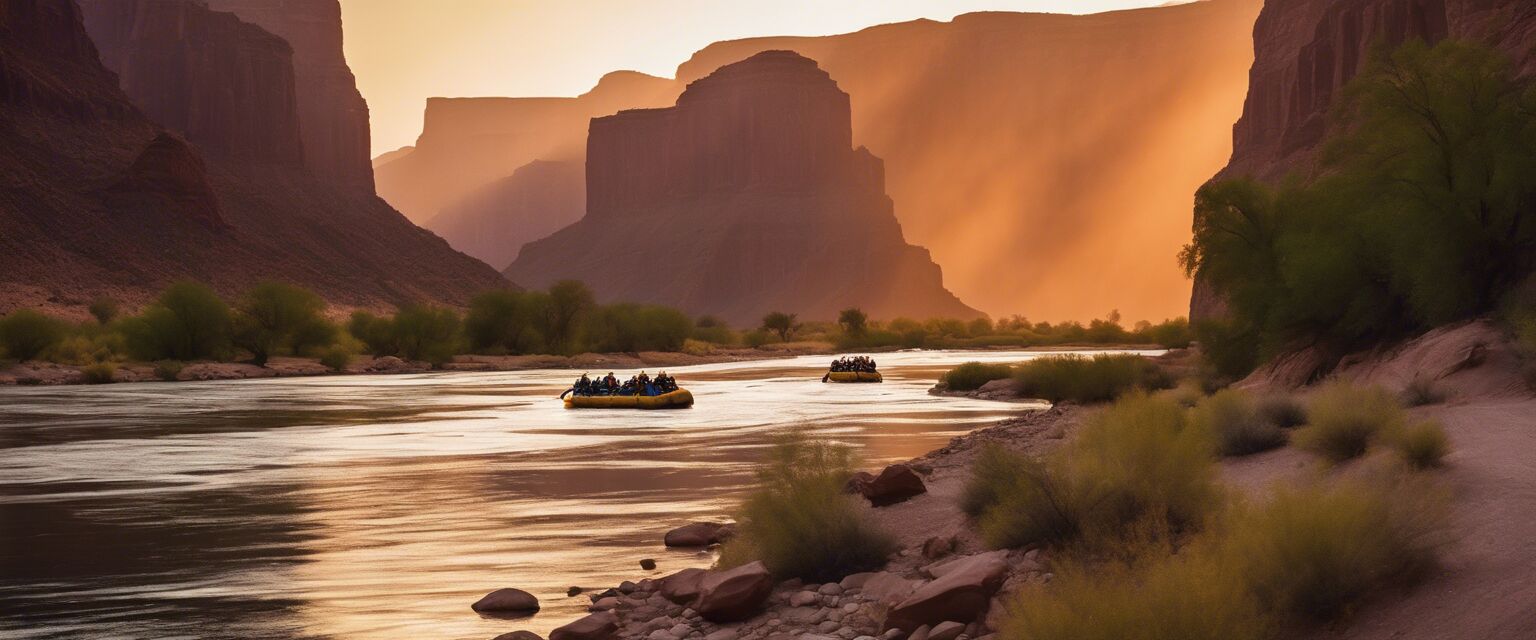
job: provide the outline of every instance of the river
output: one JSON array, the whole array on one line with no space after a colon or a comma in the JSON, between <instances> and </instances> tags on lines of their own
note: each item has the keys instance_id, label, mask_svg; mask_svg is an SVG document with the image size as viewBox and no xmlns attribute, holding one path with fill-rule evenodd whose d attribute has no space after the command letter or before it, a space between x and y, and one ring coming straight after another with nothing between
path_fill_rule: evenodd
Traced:
<instances>
[{"instance_id":1,"label":"river","mask_svg":"<svg viewBox=\"0 0 1536 640\"><path fill-rule=\"evenodd\" d=\"M482 640L516 629L546 632L584 613L587 596L566 597L568 586L597 587L710 563L707 554L662 548L663 532L693 519L726 518L773 435L793 427L855 446L866 467L917 456L973 429L1032 407L926 394L941 369L968 360L1011 362L1038 356L1036 352L915 351L879 355L886 382L878 385L820 384L828 356L684 367L670 371L698 400L693 409L661 412L567 410L554 398L575 375L568 370L272 379L241 381L0 389L0 638L422 638ZM507 585L537 594L545 608L531 619L484 618L468 608L480 595ZM656 559L657 571L641 571L641 558Z\"/></svg>"}]
</instances>

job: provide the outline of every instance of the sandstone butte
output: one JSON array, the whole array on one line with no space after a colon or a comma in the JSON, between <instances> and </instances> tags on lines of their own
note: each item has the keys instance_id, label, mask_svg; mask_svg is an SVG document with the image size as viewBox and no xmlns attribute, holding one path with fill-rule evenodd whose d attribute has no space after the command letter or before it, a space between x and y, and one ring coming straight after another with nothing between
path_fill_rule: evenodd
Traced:
<instances>
[{"instance_id":1,"label":"sandstone butte","mask_svg":"<svg viewBox=\"0 0 1536 640\"><path fill-rule=\"evenodd\" d=\"M803 318L833 319L842 308L857 306L876 317L976 317L980 315L944 289L940 270L924 249L906 243L885 191L883 163L866 149L852 147L849 96L812 60L790 51L769 51L722 68L690 85L671 108L629 110L593 120L588 138L586 215L573 225L526 246L504 274L523 285L538 288L566 278L585 281L601 300L663 304L749 326L774 309L796 312Z\"/></svg>"}]
</instances>

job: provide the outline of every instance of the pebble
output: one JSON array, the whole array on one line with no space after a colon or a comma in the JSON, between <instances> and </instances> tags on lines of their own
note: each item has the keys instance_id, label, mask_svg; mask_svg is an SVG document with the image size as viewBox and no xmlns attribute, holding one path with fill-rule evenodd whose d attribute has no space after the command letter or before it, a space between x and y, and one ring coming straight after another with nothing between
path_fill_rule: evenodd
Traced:
<instances>
[{"instance_id":1,"label":"pebble","mask_svg":"<svg viewBox=\"0 0 1536 640\"><path fill-rule=\"evenodd\" d=\"M657 565L654 559L647 558L643 559L639 562L641 568L648 571L655 570Z\"/></svg>"},{"instance_id":2,"label":"pebble","mask_svg":"<svg viewBox=\"0 0 1536 640\"><path fill-rule=\"evenodd\" d=\"M687 636L693 629L688 624L680 623L673 626L669 629L669 633L674 636L679 638Z\"/></svg>"},{"instance_id":3,"label":"pebble","mask_svg":"<svg viewBox=\"0 0 1536 640\"><path fill-rule=\"evenodd\" d=\"M902 631L899 629L892 628L894 629L889 629L884 632L881 637L884 640L894 640L902 635Z\"/></svg>"},{"instance_id":4,"label":"pebble","mask_svg":"<svg viewBox=\"0 0 1536 640\"><path fill-rule=\"evenodd\" d=\"M859 605L856 603L847 603L842 606L842 611L846 613L854 613L859 609Z\"/></svg>"},{"instance_id":5,"label":"pebble","mask_svg":"<svg viewBox=\"0 0 1536 640\"><path fill-rule=\"evenodd\" d=\"M842 595L843 591L842 587L837 583L828 583L821 586L817 591L820 595L835 596Z\"/></svg>"},{"instance_id":6,"label":"pebble","mask_svg":"<svg viewBox=\"0 0 1536 640\"><path fill-rule=\"evenodd\" d=\"M621 583L618 588L619 592L625 594L633 593L637 589L637 585L634 582L626 580Z\"/></svg>"},{"instance_id":7,"label":"pebble","mask_svg":"<svg viewBox=\"0 0 1536 640\"><path fill-rule=\"evenodd\" d=\"M581 587L574 586L570 586L567 591L567 597L573 597L579 595L584 591Z\"/></svg>"},{"instance_id":8,"label":"pebble","mask_svg":"<svg viewBox=\"0 0 1536 640\"><path fill-rule=\"evenodd\" d=\"M798 591L790 596L789 603L792 606L808 606L819 602L820 599L816 593L811 591Z\"/></svg>"},{"instance_id":9,"label":"pebble","mask_svg":"<svg viewBox=\"0 0 1536 640\"><path fill-rule=\"evenodd\" d=\"M839 622L831 620L826 620L817 625L817 630L822 633L832 633L842 626Z\"/></svg>"}]
</instances>

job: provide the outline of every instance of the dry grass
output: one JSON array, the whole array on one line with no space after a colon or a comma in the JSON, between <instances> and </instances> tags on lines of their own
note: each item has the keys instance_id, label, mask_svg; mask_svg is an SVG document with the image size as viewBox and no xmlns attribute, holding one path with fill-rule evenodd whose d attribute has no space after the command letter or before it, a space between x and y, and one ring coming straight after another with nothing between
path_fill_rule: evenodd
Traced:
<instances>
[{"instance_id":1,"label":"dry grass","mask_svg":"<svg viewBox=\"0 0 1536 640\"><path fill-rule=\"evenodd\" d=\"M1287 438L1284 429L1267 413L1261 410L1260 405L1250 393L1235 389L1225 389L1202 400L1192 410L1191 419L1196 426L1215 435L1220 454L1224 456L1243 456L1272 449L1285 445Z\"/></svg>"},{"instance_id":2,"label":"dry grass","mask_svg":"<svg viewBox=\"0 0 1536 640\"><path fill-rule=\"evenodd\" d=\"M1448 438L1442 426L1438 422L1426 421L1411 425L1395 438L1393 444L1404 461L1413 468L1423 470L1442 466L1444 457L1449 453L1450 447Z\"/></svg>"},{"instance_id":3,"label":"dry grass","mask_svg":"<svg viewBox=\"0 0 1536 640\"><path fill-rule=\"evenodd\" d=\"M1308 426L1296 432L1296 442L1303 448L1319 455L1334 463L1346 461L1363 455L1372 444L1395 435L1404 427L1406 414L1396 398L1382 389L1357 387L1341 383L1336 383L1319 390L1307 407Z\"/></svg>"},{"instance_id":4,"label":"dry grass","mask_svg":"<svg viewBox=\"0 0 1536 640\"><path fill-rule=\"evenodd\" d=\"M941 376L940 381L949 391L974 391L989 382L1010 377L1014 371L1010 365L1002 364L992 364L977 362L967 362L952 369Z\"/></svg>"},{"instance_id":5,"label":"dry grass","mask_svg":"<svg viewBox=\"0 0 1536 640\"><path fill-rule=\"evenodd\" d=\"M1169 388L1173 383L1172 377L1149 359L1141 356L1120 354L1103 354L1088 358L1075 355L1044 357L1022 363L1015 368L1014 377L1019 383L1021 396L1057 402L1097 403L1106 402L1134 389L1152 391Z\"/></svg>"}]
</instances>

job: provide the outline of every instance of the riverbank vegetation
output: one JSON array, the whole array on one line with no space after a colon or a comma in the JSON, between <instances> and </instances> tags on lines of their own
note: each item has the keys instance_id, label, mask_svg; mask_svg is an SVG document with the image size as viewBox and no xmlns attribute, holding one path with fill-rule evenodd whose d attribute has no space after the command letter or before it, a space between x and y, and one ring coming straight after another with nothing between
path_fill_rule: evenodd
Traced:
<instances>
[{"instance_id":1,"label":"riverbank vegetation","mask_svg":"<svg viewBox=\"0 0 1536 640\"><path fill-rule=\"evenodd\" d=\"M744 499L738 515L740 534L726 544L719 564L725 568L759 560L780 579L799 578L809 582L834 582L849 574L881 568L896 547L894 539L876 525L871 517L843 488L853 471L851 452L846 446L791 435L778 439L757 474L757 485Z\"/></svg>"},{"instance_id":2,"label":"riverbank vegetation","mask_svg":"<svg viewBox=\"0 0 1536 640\"><path fill-rule=\"evenodd\" d=\"M408 304L387 315L360 309L344 319L335 319L322 298L310 291L284 283L264 282L228 301L203 284L188 281L172 284L137 314L125 314L117 303L104 297L90 303L91 320L72 322L25 308L0 317L0 357L22 362L38 360L91 369L91 381L112 381L108 366L131 362L156 363L157 377L173 380L179 368L167 364L200 361L245 362L264 367L273 356L312 358L334 371L344 370L357 355L389 356L441 366L459 356L574 355L584 353L682 352L703 355L722 349L752 349L787 343L833 346L868 343L871 348L1021 346L1077 341L1087 344L1116 344L1157 340L1179 343L1188 341L1187 324L1181 319L1125 330L1115 321L1095 320L1090 325L1031 323L1018 318L1002 321L908 320L874 321L858 309L843 310L837 322L803 322L790 313L770 313L760 328L741 331L712 316L693 317L669 307L628 303L600 304L581 282L560 282L544 291L489 291L472 298L466 310L423 304Z\"/></svg>"},{"instance_id":3,"label":"riverbank vegetation","mask_svg":"<svg viewBox=\"0 0 1536 640\"><path fill-rule=\"evenodd\" d=\"M1227 315L1200 323L1194 330L1210 362L1224 375L1237 378L1279 354L1307 347L1332 357L1507 307L1536 267L1536 105L1536 89L1517 80L1508 60L1489 48L1447 40L1433 47L1413 41L1391 52L1377 52L1368 69L1349 85L1335 114L1317 178L1293 177L1276 188L1243 178L1212 182L1196 194L1194 239L1180 256L1185 269L1226 301Z\"/></svg>"},{"instance_id":4,"label":"riverbank vegetation","mask_svg":"<svg viewBox=\"0 0 1536 640\"><path fill-rule=\"evenodd\" d=\"M1059 402L1094 403L1109 401L1131 390L1155 391L1172 387L1175 381L1174 375L1154 360L1133 354L1102 354L1091 356L1069 354L1038 357L1015 365L993 363L969 362L956 366L940 376L940 387L947 391L972 391L994 380L1013 379L1013 391L1017 396Z\"/></svg>"},{"instance_id":5,"label":"riverbank vegetation","mask_svg":"<svg viewBox=\"0 0 1536 640\"><path fill-rule=\"evenodd\" d=\"M1333 385L1306 404L1307 428L1376 434L1349 445L1350 458L1339 458L1332 447L1314 449L1327 460L1356 458L1377 444L1390 445L1405 464L1383 457L1350 474L1317 478L1250 504L1220 489L1215 478L1216 458L1283 444L1296 405L1229 389L1184 405L1174 393L1126 395L1087 420L1073 439L1039 459L993 447L981 450L959 502L993 548L1036 547L1051 549L1056 580L1018 593L1003 626L1004 636L1020 638L1277 638L1304 626L1332 623L1380 592L1414 583L1436 565L1446 519L1447 498L1431 477L1415 472L1438 465L1448 447L1438 424L1409 428L1396 435L1405 410L1392 395L1374 390Z\"/></svg>"}]
</instances>

